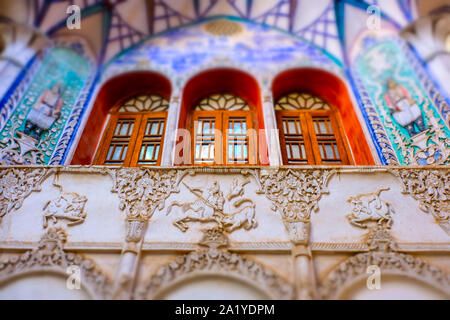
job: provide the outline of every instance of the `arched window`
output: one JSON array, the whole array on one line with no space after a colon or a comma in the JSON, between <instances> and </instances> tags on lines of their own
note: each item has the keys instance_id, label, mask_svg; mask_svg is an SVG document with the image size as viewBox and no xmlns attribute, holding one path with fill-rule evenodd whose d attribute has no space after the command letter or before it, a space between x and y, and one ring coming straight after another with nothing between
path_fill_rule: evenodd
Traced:
<instances>
[{"instance_id":1,"label":"arched window","mask_svg":"<svg viewBox=\"0 0 450 320\"><path fill-rule=\"evenodd\" d=\"M233 94L225 93L209 95L198 102L192 112L192 117L191 136L193 137L192 146L192 163L196 164L205 165L223 164L232 165L256 164L256 140L254 128L255 127L250 106L241 98Z\"/></svg>"},{"instance_id":2,"label":"arched window","mask_svg":"<svg viewBox=\"0 0 450 320\"><path fill-rule=\"evenodd\" d=\"M167 112L170 102L158 95L147 95L143 94L134 97L118 105L111 110L107 127L104 133L95 158L94 163L97 164L130 166L153 165L160 165Z\"/></svg>"},{"instance_id":3,"label":"arched window","mask_svg":"<svg viewBox=\"0 0 450 320\"><path fill-rule=\"evenodd\" d=\"M292 164L296 165L301 164L317 165L324 164L350 164L350 160L348 150L340 124L337 111L322 99L307 93L295 92L283 96L276 102L275 107L278 127L280 131L280 141L283 160L284 164Z\"/></svg>"}]
</instances>

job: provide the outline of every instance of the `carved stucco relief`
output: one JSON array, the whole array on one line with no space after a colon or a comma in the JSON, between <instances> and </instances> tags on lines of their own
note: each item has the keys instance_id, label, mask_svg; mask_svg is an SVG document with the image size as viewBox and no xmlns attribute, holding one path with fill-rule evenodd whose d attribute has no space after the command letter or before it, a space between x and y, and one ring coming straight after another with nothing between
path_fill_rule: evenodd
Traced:
<instances>
[{"instance_id":1,"label":"carved stucco relief","mask_svg":"<svg viewBox=\"0 0 450 320\"><path fill-rule=\"evenodd\" d=\"M222 191L223 187L216 179L211 185L204 187L191 187L183 181L184 186L194 197L194 201L172 201L168 207L166 215L169 215L176 206L178 209L178 214L172 224L183 232L188 231L188 222L214 222L223 230L230 233L241 228L248 230L256 228L258 224L255 215L255 203L250 198L244 198L244 186L250 182L248 179L244 180L235 177L226 196Z\"/></svg>"},{"instance_id":2,"label":"carved stucco relief","mask_svg":"<svg viewBox=\"0 0 450 320\"><path fill-rule=\"evenodd\" d=\"M450 170L432 170L410 169L392 169L391 172L401 180L403 188L402 193L411 195L415 200L419 201L419 208L423 211L432 215L439 226L450 236L450 220L449 216L450 208Z\"/></svg>"},{"instance_id":3,"label":"carved stucco relief","mask_svg":"<svg viewBox=\"0 0 450 320\"><path fill-rule=\"evenodd\" d=\"M121 168L119 169L111 169L109 172L113 180L112 192L117 193L120 199L120 210L124 210L128 219L139 219L147 222L151 217L156 209L164 209L165 201L171 193L178 192L178 184L183 174L183 170L153 170L142 168Z\"/></svg>"},{"instance_id":4,"label":"carved stucco relief","mask_svg":"<svg viewBox=\"0 0 450 320\"><path fill-rule=\"evenodd\" d=\"M135 299L148 299L157 298L162 291L187 278L191 275L212 274L221 274L229 276L233 276L252 283L261 289L273 299L293 299L293 290L292 286L269 269L252 260L226 250L228 243L226 236L220 228L204 230L204 236L198 244L208 249L202 249L183 255L178 256L175 260L157 270L155 274L141 287L136 292Z\"/></svg>"},{"instance_id":5,"label":"carved stucco relief","mask_svg":"<svg viewBox=\"0 0 450 320\"><path fill-rule=\"evenodd\" d=\"M306 244L309 242L310 230L310 220L311 212L318 211L318 202L323 194L328 193L327 185L330 178L336 171L326 169L316 170L269 169L262 170L252 172L256 178L259 185L258 193L265 194L268 199L272 201L272 210L279 212L291 239L294 244Z\"/></svg>"},{"instance_id":6,"label":"carved stucco relief","mask_svg":"<svg viewBox=\"0 0 450 320\"><path fill-rule=\"evenodd\" d=\"M43 209L43 227L47 228L49 224L49 219L55 226L58 222L58 220L68 220L67 226L70 226L84 222L87 215L85 208L87 197L74 192L67 192L63 191L63 187L57 183L56 178L60 175L55 175L55 179L53 185L59 189L59 195L58 197L47 202Z\"/></svg>"},{"instance_id":7,"label":"carved stucco relief","mask_svg":"<svg viewBox=\"0 0 450 320\"><path fill-rule=\"evenodd\" d=\"M385 225L388 229L393 225L392 214L395 213L392 204L382 200L380 196L382 192L390 190L390 187L381 187L375 192L361 194L350 197L347 201L351 206L351 212L346 216L351 225L362 228L367 228L367 225L371 222L375 222L380 225Z\"/></svg>"},{"instance_id":8,"label":"carved stucco relief","mask_svg":"<svg viewBox=\"0 0 450 320\"><path fill-rule=\"evenodd\" d=\"M384 275L390 274L404 276L416 279L427 283L433 287L438 289L450 297L450 275L434 266L409 254L401 253L393 251L396 247L392 240L380 239L379 234L370 238L372 251L357 254L338 265L335 269L330 272L319 288L320 295L322 299L336 299L343 292L353 284L367 279L367 268L376 264Z\"/></svg>"},{"instance_id":9,"label":"carved stucco relief","mask_svg":"<svg viewBox=\"0 0 450 320\"><path fill-rule=\"evenodd\" d=\"M105 299L109 298L111 287L111 282L107 277L92 260L85 258L81 255L65 251L64 247L67 237L65 231L61 228L48 228L35 248L27 251L21 255L10 258L6 261L0 262L0 283L10 280L18 276L34 272L42 272L55 273L67 276L67 268L71 266L77 266L81 268L81 285L90 295L94 299Z\"/></svg>"},{"instance_id":10,"label":"carved stucco relief","mask_svg":"<svg viewBox=\"0 0 450 320\"><path fill-rule=\"evenodd\" d=\"M51 173L52 169L42 168L2 168L0 171L0 223L2 217L13 210L19 209L22 205L24 200L33 192L41 190L41 182Z\"/></svg>"}]
</instances>

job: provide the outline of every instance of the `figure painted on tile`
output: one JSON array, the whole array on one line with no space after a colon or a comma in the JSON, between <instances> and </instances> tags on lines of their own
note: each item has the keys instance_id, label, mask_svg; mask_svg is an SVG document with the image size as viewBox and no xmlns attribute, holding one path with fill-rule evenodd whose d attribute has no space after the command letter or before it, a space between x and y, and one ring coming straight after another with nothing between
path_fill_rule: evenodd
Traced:
<instances>
[{"instance_id":1,"label":"figure painted on tile","mask_svg":"<svg viewBox=\"0 0 450 320\"><path fill-rule=\"evenodd\" d=\"M63 103L61 88L60 83L55 83L51 89L48 89L43 92L37 101L32 107L27 117L25 126L24 133L38 140L45 129L48 130L52 125L54 121L60 117Z\"/></svg>"},{"instance_id":2,"label":"figure painted on tile","mask_svg":"<svg viewBox=\"0 0 450 320\"><path fill-rule=\"evenodd\" d=\"M425 122L420 109L405 87L397 83L393 79L388 79L387 84L388 88L384 98L391 111L391 113L396 122L406 129L411 137L416 135L426 130Z\"/></svg>"}]
</instances>

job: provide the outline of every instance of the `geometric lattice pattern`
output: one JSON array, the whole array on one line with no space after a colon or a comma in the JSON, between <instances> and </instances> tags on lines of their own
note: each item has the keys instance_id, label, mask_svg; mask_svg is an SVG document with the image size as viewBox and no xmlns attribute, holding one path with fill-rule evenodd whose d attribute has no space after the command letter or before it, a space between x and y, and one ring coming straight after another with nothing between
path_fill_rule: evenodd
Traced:
<instances>
[{"instance_id":1,"label":"geometric lattice pattern","mask_svg":"<svg viewBox=\"0 0 450 320\"><path fill-rule=\"evenodd\" d=\"M334 6L330 4L324 11L317 19L307 26L301 29L293 32L294 33L311 42L323 48L327 48L327 42L332 41L337 41L338 38L336 24L336 20L334 10Z\"/></svg>"},{"instance_id":2,"label":"geometric lattice pattern","mask_svg":"<svg viewBox=\"0 0 450 320\"><path fill-rule=\"evenodd\" d=\"M158 95L141 95L130 99L127 101L119 108L118 112L152 112L167 111L169 106L169 102L165 99Z\"/></svg>"},{"instance_id":3,"label":"geometric lattice pattern","mask_svg":"<svg viewBox=\"0 0 450 320\"><path fill-rule=\"evenodd\" d=\"M238 111L236 110L246 111L250 110L249 105L242 99L237 96L230 94L214 94L205 98L199 102L195 109L197 111L206 111L221 110Z\"/></svg>"},{"instance_id":4,"label":"geometric lattice pattern","mask_svg":"<svg viewBox=\"0 0 450 320\"><path fill-rule=\"evenodd\" d=\"M317 110L331 110L331 107L323 100L317 97L307 93L301 93L296 92L288 94L282 97L276 102L275 106L275 110L298 110L302 109Z\"/></svg>"},{"instance_id":5,"label":"geometric lattice pattern","mask_svg":"<svg viewBox=\"0 0 450 320\"><path fill-rule=\"evenodd\" d=\"M120 15L115 9L112 14L110 29L108 39L108 43L109 45L113 43L118 42L121 51L135 44L143 39L145 35L128 24Z\"/></svg>"}]
</instances>

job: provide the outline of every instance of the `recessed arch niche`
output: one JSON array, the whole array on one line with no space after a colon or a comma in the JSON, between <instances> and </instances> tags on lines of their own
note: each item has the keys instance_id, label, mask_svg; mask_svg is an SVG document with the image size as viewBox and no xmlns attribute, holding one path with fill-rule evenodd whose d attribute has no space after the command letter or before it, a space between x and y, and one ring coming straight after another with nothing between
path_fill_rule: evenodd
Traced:
<instances>
[{"instance_id":1,"label":"recessed arch niche","mask_svg":"<svg viewBox=\"0 0 450 320\"><path fill-rule=\"evenodd\" d=\"M427 283L405 275L391 274L385 274L381 273L380 289L376 289L376 288L369 290L367 286L366 279L362 279L347 287L337 298L345 300L442 300L447 300L448 296L441 291Z\"/></svg>"},{"instance_id":2,"label":"recessed arch niche","mask_svg":"<svg viewBox=\"0 0 450 320\"><path fill-rule=\"evenodd\" d=\"M340 121L351 151L351 155L355 165L375 165L371 150L366 140L366 136L363 130L355 110L356 106L353 105L347 88L344 82L336 76L326 71L314 68L297 68L284 71L277 75L272 82L273 101L275 103L282 97L293 92L305 92L322 99L338 111L340 117Z\"/></svg>"},{"instance_id":3,"label":"recessed arch niche","mask_svg":"<svg viewBox=\"0 0 450 320\"><path fill-rule=\"evenodd\" d=\"M193 274L185 278L170 285L154 297L155 299L174 300L261 300L268 300L272 298L258 287L248 282L233 276L208 273L202 273L198 274Z\"/></svg>"},{"instance_id":4,"label":"recessed arch niche","mask_svg":"<svg viewBox=\"0 0 450 320\"><path fill-rule=\"evenodd\" d=\"M119 104L135 96L142 94L155 94L160 96L167 100L170 100L172 87L170 82L164 75L151 71L135 71L122 74L110 79L103 84L98 93L81 135L73 157L71 163L73 165L87 165L92 164L107 121L110 110Z\"/></svg>"},{"instance_id":5,"label":"recessed arch niche","mask_svg":"<svg viewBox=\"0 0 450 320\"><path fill-rule=\"evenodd\" d=\"M261 99L261 91L257 80L251 75L243 71L231 68L216 68L198 73L186 82L183 90L181 104L180 115L178 123L178 129L177 146L183 146L175 149L175 159L180 159L174 164L188 164L192 161L188 153L183 150L191 150L190 141L183 141L182 134L183 130L191 130L193 110L201 100L211 95L218 94L231 94L237 96L242 99L249 105L252 115L253 127L257 133L257 158L259 164L265 165L269 164L268 159L268 154L265 136L264 134L260 134L265 127Z\"/></svg>"},{"instance_id":6,"label":"recessed arch niche","mask_svg":"<svg viewBox=\"0 0 450 320\"><path fill-rule=\"evenodd\" d=\"M0 300L89 300L93 298L91 296L82 285L79 289L69 289L66 284L67 276L59 272L24 272L26 273L19 274L4 281L0 282Z\"/></svg>"}]
</instances>

